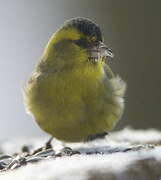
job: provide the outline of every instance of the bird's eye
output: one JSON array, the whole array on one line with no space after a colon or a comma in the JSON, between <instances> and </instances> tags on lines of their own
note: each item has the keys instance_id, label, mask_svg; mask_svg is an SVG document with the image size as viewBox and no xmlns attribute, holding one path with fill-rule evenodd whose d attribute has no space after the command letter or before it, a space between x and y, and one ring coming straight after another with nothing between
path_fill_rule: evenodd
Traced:
<instances>
[{"instance_id":1,"label":"bird's eye","mask_svg":"<svg viewBox=\"0 0 161 180\"><path fill-rule=\"evenodd\" d=\"M92 36L90 39L90 41L95 42L97 40L96 36Z\"/></svg>"}]
</instances>

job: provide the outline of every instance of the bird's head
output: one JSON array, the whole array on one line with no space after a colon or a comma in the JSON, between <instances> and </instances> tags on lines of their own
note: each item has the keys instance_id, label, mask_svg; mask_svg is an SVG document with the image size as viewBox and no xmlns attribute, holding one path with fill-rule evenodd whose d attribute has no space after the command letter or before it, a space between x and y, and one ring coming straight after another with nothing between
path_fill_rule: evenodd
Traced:
<instances>
[{"instance_id":1,"label":"bird's head","mask_svg":"<svg viewBox=\"0 0 161 180\"><path fill-rule=\"evenodd\" d=\"M111 50L104 44L102 34L100 29L99 26L90 20L85 18L73 18L73 19L66 21L61 28L57 30L57 31L52 37L49 42L45 51L46 56L50 56L53 54L57 56L55 57L61 57L61 59L72 59L76 59L81 61L88 60L89 62L96 63L100 61L101 60L106 60L108 56L109 57L113 57L113 54ZM85 56L86 54L86 58L82 58Z\"/></svg>"}]
</instances>

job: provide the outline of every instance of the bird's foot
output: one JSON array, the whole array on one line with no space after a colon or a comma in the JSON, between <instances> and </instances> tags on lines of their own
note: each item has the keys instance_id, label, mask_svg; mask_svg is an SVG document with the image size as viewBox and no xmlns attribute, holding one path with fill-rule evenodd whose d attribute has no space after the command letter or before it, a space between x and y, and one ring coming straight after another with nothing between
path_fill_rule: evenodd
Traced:
<instances>
[{"instance_id":1,"label":"bird's foot","mask_svg":"<svg viewBox=\"0 0 161 180\"><path fill-rule=\"evenodd\" d=\"M91 135L89 135L86 140L87 142L92 141L96 139L103 139L106 135L110 134L108 132L104 132L102 133Z\"/></svg>"},{"instance_id":2,"label":"bird's foot","mask_svg":"<svg viewBox=\"0 0 161 180\"><path fill-rule=\"evenodd\" d=\"M44 150L52 149L52 147L51 143L53 139L53 137L52 137L44 144L46 145L35 150L34 151L32 154L33 155L38 153Z\"/></svg>"},{"instance_id":3,"label":"bird's foot","mask_svg":"<svg viewBox=\"0 0 161 180\"><path fill-rule=\"evenodd\" d=\"M45 149L51 149L52 148L52 144L51 143L53 139L53 137L52 137L46 142L45 147Z\"/></svg>"}]
</instances>

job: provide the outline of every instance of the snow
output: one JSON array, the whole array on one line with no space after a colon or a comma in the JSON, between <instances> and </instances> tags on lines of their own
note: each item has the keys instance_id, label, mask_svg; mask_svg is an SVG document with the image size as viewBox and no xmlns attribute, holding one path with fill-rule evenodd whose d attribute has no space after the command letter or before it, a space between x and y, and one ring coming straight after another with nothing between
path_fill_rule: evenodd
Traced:
<instances>
[{"instance_id":1,"label":"snow","mask_svg":"<svg viewBox=\"0 0 161 180\"><path fill-rule=\"evenodd\" d=\"M159 143L161 142L161 132L153 129L149 130L137 130L126 128L121 131L112 133L103 140L98 140L88 143L65 144L70 147L71 147L75 150L79 150L82 154L78 155L58 157L48 160L44 160L40 162L33 164L29 164L23 167L10 171L0 173L0 179L7 180L89 180L101 180L110 179L127 180L135 174L134 179L149 179L154 176L150 171L154 171L161 166L161 147ZM46 138L42 138L24 139L22 138L17 140L11 140L2 144L2 148L5 153L14 152L18 150L20 151L21 146L25 144L32 144L33 148L41 146L45 142ZM62 148L62 144L58 141L53 141L53 147L58 151ZM126 151L126 149L130 148L135 146L136 148L139 146L144 148L134 150ZM161 178L161 174L159 170L155 172L155 176L157 174L158 179ZM149 146L155 146L151 148L144 147L145 144ZM150 168L145 171L144 164ZM92 152L92 154L88 155L85 153ZM100 154L96 154L93 152L101 152Z\"/></svg>"}]
</instances>

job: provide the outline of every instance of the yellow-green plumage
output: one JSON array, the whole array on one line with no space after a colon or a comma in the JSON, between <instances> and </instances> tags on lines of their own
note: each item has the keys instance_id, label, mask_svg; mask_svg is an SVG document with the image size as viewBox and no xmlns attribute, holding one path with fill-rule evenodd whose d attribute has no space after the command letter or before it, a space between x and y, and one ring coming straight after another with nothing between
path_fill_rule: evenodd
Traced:
<instances>
[{"instance_id":1,"label":"yellow-green plumage","mask_svg":"<svg viewBox=\"0 0 161 180\"><path fill-rule=\"evenodd\" d=\"M88 136L111 130L112 128L122 115L124 105L122 97L123 97L125 89L125 84L119 77L115 77L108 66L100 56L96 64L89 60L89 52L72 42L81 38L86 38L86 35L71 26L68 27L64 26L53 35L46 48L42 58L36 67L31 77L25 90L25 103L28 111L31 112L34 117L41 128L53 136L63 141L74 142L86 140Z\"/></svg>"}]
</instances>

